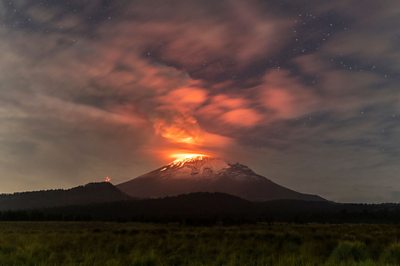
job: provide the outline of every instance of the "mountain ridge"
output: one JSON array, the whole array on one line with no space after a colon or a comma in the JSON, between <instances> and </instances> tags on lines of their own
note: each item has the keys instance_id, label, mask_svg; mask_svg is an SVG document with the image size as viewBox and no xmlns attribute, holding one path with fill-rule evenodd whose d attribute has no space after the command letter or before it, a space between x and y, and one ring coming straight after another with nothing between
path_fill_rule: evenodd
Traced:
<instances>
[{"instance_id":1,"label":"mountain ridge","mask_svg":"<svg viewBox=\"0 0 400 266\"><path fill-rule=\"evenodd\" d=\"M279 185L268 179L256 173L245 165L237 163L228 163L219 158L205 157L201 157L196 159L186 159L182 161L175 161L167 165L135 178L117 185L119 189L128 195L138 198L157 198L197 192L219 192L237 196L241 198L253 201L263 201L281 199L295 199L311 201L326 201L322 197L298 192Z\"/></svg>"},{"instance_id":2,"label":"mountain ridge","mask_svg":"<svg viewBox=\"0 0 400 266\"><path fill-rule=\"evenodd\" d=\"M400 223L400 204L349 204L326 201L276 200L261 202L254 202L246 200L224 193L214 193L200 192L155 199L139 199L81 205L65 206L32 210L5 212L0 211L0 220L30 220L43 221L55 220L78 221L124 221L147 222L174 222L188 224L205 224L234 223L245 224L257 222L267 223L272 222L296 222L300 223L309 222L348 223Z\"/></svg>"},{"instance_id":3,"label":"mountain ridge","mask_svg":"<svg viewBox=\"0 0 400 266\"><path fill-rule=\"evenodd\" d=\"M75 187L68 189L58 189L20 192L5 194L0 194L0 210L9 210L46 208L53 207L71 205L81 205L93 203L98 203L118 201L130 198L110 183L106 182L101 182L97 183L93 182L88 184Z\"/></svg>"}]
</instances>

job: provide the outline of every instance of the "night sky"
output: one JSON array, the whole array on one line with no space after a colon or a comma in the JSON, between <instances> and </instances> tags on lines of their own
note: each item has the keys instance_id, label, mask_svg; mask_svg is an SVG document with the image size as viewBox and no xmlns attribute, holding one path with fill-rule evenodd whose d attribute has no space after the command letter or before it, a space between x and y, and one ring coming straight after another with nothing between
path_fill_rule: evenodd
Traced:
<instances>
[{"instance_id":1,"label":"night sky","mask_svg":"<svg viewBox=\"0 0 400 266\"><path fill-rule=\"evenodd\" d=\"M257 172L280 184L301 192L316 194L331 200L347 202L377 202L400 201L400 3L396 1L311 1L216 1L190 0L128 1L74 0L66 1L2 0L0 7L0 192L7 192L70 187L100 180L111 175L113 183L117 184L159 167L171 161L170 154L178 151L210 154L247 165Z\"/></svg>"}]
</instances>

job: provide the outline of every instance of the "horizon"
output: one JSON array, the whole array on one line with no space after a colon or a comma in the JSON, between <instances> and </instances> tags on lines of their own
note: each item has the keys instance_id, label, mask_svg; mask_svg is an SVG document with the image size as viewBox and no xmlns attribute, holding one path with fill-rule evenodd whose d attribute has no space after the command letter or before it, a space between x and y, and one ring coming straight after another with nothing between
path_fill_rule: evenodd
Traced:
<instances>
[{"instance_id":1,"label":"horizon","mask_svg":"<svg viewBox=\"0 0 400 266\"><path fill-rule=\"evenodd\" d=\"M17 191L8 193L4 193L0 192L0 196L4 196L22 193L43 192L57 190L62 190L66 191L77 188L84 187L91 185L104 184L109 184L113 187L132 199L137 199L119 189L119 185L128 182L145 175L158 170L162 172L168 168L166 167L179 168L185 168L187 164L196 163L196 161L209 160L221 160L230 167L231 166L237 164L247 167L247 165L243 165L238 162L231 162L223 160L222 158L210 156L202 154L195 154L191 155L187 154L174 154L170 156L176 159L165 165L163 165L157 169L154 169L142 175L124 180L119 184L113 183L112 178L113 177L107 176L102 179L96 180L83 184L78 184L72 187L56 188L43 189L28 191ZM225 191L208 191L198 190L200 191L188 192L181 194L175 194L158 197L144 198L138 198L144 200L153 199L157 199L161 200L167 198L171 198L185 196L195 194L220 194L241 199L246 201L255 203L258 202L267 202L272 200L256 201L250 200L238 195L235 195ZM343 204L370 204L374 205L385 204L400 204L400 202L344 202L334 201L327 198L324 198L327 202ZM275 199L271 201L287 200L292 201L298 201L295 199ZM255 172L256 176L259 174ZM303 199L302 201L308 201ZM301 191L296 191L301 193ZM260 177L267 178L262 176Z\"/></svg>"},{"instance_id":2,"label":"horizon","mask_svg":"<svg viewBox=\"0 0 400 266\"><path fill-rule=\"evenodd\" d=\"M46 189L69 188L110 178L113 184L118 184L149 172L175 160L185 160L196 155L216 157L246 165L257 173L282 186L304 193L316 195L337 202L373 203L400 202L400 136L400 98L399 87L400 35L399 2L383 3L367 0L360 9L356 1L344 0L327 3L318 1L242 1L226 0L220 2L191 0L153 1L33 1L0 1L0 141L0 194Z\"/></svg>"}]
</instances>

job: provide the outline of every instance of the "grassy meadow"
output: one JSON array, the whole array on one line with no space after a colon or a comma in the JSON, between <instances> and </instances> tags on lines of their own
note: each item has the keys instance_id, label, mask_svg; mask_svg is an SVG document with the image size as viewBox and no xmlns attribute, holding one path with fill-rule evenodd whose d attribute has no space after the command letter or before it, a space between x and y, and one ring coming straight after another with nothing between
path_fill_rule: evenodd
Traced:
<instances>
[{"instance_id":1,"label":"grassy meadow","mask_svg":"<svg viewBox=\"0 0 400 266\"><path fill-rule=\"evenodd\" d=\"M400 265L400 225L360 225L344 224L340 225L324 224L264 224L229 226L188 226L176 224L156 224L81 222L1 222L0 227L0 265L199 265Z\"/></svg>"}]
</instances>

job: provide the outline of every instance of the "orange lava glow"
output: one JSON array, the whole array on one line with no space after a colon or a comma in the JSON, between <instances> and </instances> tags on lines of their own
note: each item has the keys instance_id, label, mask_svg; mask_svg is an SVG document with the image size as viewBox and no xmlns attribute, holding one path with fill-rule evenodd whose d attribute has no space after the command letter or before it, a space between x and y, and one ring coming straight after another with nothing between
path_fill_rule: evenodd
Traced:
<instances>
[{"instance_id":1,"label":"orange lava glow","mask_svg":"<svg viewBox=\"0 0 400 266\"><path fill-rule=\"evenodd\" d=\"M174 153L176 154L171 154L170 158L171 157L176 159L174 160L179 160L196 159L201 159L205 157L209 157L209 155L196 153Z\"/></svg>"},{"instance_id":2,"label":"orange lava glow","mask_svg":"<svg viewBox=\"0 0 400 266\"><path fill-rule=\"evenodd\" d=\"M171 154L170 157L176 159L171 163L174 165L180 166L187 162L190 162L196 160L202 160L205 158L209 157L209 155L197 153L173 153L175 154Z\"/></svg>"}]
</instances>

